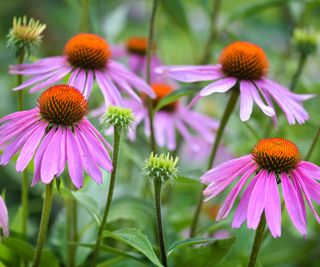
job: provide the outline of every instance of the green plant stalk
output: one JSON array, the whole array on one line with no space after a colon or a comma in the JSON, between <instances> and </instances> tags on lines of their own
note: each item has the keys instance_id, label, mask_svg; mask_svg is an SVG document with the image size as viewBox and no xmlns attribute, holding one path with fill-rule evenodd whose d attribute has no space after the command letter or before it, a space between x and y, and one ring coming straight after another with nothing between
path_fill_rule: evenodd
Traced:
<instances>
[{"instance_id":1,"label":"green plant stalk","mask_svg":"<svg viewBox=\"0 0 320 267\"><path fill-rule=\"evenodd\" d=\"M316 147L316 145L320 137L320 126L319 126L315 135L309 149L305 158L306 162L307 161L310 159L315 147Z\"/></svg>"},{"instance_id":2,"label":"green plant stalk","mask_svg":"<svg viewBox=\"0 0 320 267\"><path fill-rule=\"evenodd\" d=\"M248 264L248 267L253 267L256 265L256 261L258 256L261 245L263 240L265 227L266 225L266 219L264 213L263 213L261 217L260 222L256 231L254 241L252 248L251 253Z\"/></svg>"},{"instance_id":3,"label":"green plant stalk","mask_svg":"<svg viewBox=\"0 0 320 267\"><path fill-rule=\"evenodd\" d=\"M49 219L51 211L53 196L53 187L54 183L52 181L50 184L46 185L45 190L45 194L43 204L41 219L40 225L37 242L34 254L33 262L32 263L32 267L36 267L40 266L40 262L43 248L47 233Z\"/></svg>"},{"instance_id":4,"label":"green plant stalk","mask_svg":"<svg viewBox=\"0 0 320 267\"><path fill-rule=\"evenodd\" d=\"M81 2L81 6L80 23L80 32L85 33L87 33L89 30L89 0L82 0Z\"/></svg>"},{"instance_id":5,"label":"green plant stalk","mask_svg":"<svg viewBox=\"0 0 320 267\"><path fill-rule=\"evenodd\" d=\"M168 267L166 252L164 235L163 228L161 212L161 199L162 181L159 179L155 179L154 182L154 199L156 216L157 228L158 241L160 250L161 262L164 267Z\"/></svg>"},{"instance_id":6,"label":"green plant stalk","mask_svg":"<svg viewBox=\"0 0 320 267\"><path fill-rule=\"evenodd\" d=\"M159 1L160 0L153 0L152 10L149 22L148 39L148 44L146 52L146 81L150 86L151 84L151 64L152 48L154 41L154 30L156 14L157 9ZM154 116L154 107L152 99L148 97L147 100L147 104L149 120L150 134L150 141L151 151L155 152L156 153L157 148L155 140L154 128L154 124L153 120Z\"/></svg>"},{"instance_id":7,"label":"green plant stalk","mask_svg":"<svg viewBox=\"0 0 320 267\"><path fill-rule=\"evenodd\" d=\"M213 165L221 139L228 121L235 107L240 92L238 84L233 88L231 90L231 94L228 102L219 125L215 139L208 162L207 166L207 170L211 169ZM197 229L197 226L200 214L202 207L203 200L203 196L202 192L205 187L204 185L201 190L200 194L195 213L193 219L190 232L190 237L194 237L195 234Z\"/></svg>"},{"instance_id":8,"label":"green plant stalk","mask_svg":"<svg viewBox=\"0 0 320 267\"><path fill-rule=\"evenodd\" d=\"M76 265L76 244L78 241L78 237L77 216L77 205L76 201L73 197L69 197L66 201L67 229L67 240L68 262L68 266L71 267L75 267ZM72 184L70 181L69 190L72 190Z\"/></svg>"},{"instance_id":9,"label":"green plant stalk","mask_svg":"<svg viewBox=\"0 0 320 267\"><path fill-rule=\"evenodd\" d=\"M113 168L110 179L109 191L108 192L107 200L102 220L99 228L93 257L92 266L95 267L96 265L99 253L100 245L102 243L103 235L103 231L107 222L108 216L112 201L113 194L115 183L117 172L118 163L120 146L121 135L122 129L117 127L118 126L114 126L114 138L113 155L112 164Z\"/></svg>"},{"instance_id":10,"label":"green plant stalk","mask_svg":"<svg viewBox=\"0 0 320 267\"><path fill-rule=\"evenodd\" d=\"M303 53L301 53L300 56L297 69L292 78L292 80L290 86L290 90L293 91L294 91L296 87L303 70L306 64L307 60L307 55Z\"/></svg>"},{"instance_id":11,"label":"green plant stalk","mask_svg":"<svg viewBox=\"0 0 320 267\"><path fill-rule=\"evenodd\" d=\"M26 238L27 234L27 227L29 212L29 186L27 174L27 168L26 170L22 172L21 193L22 216L22 233ZM24 107L23 90L19 90L18 92L17 101L18 111L22 111ZM24 50L22 50L17 57L18 64L23 64L25 56L25 54ZM17 84L18 86L22 84L23 80L23 76L21 75L17 75Z\"/></svg>"},{"instance_id":12,"label":"green plant stalk","mask_svg":"<svg viewBox=\"0 0 320 267\"><path fill-rule=\"evenodd\" d=\"M204 52L199 62L200 65L206 64L210 62L211 58L211 53L212 47L217 37L218 33L217 28L217 24L221 8L221 0L213 0L213 7L211 19L210 28L209 38L208 39L204 49Z\"/></svg>"}]
</instances>

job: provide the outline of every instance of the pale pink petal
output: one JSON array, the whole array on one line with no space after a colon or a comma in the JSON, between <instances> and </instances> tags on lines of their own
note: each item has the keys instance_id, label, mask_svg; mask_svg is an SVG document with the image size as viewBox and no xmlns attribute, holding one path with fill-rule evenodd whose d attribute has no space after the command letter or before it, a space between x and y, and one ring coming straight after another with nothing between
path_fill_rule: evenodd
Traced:
<instances>
[{"instance_id":1,"label":"pale pink petal","mask_svg":"<svg viewBox=\"0 0 320 267\"><path fill-rule=\"evenodd\" d=\"M246 86L248 84L244 81L241 81L240 84L240 119L243 121L247 121L251 117L253 106L253 99L251 95L250 90L248 90Z\"/></svg>"},{"instance_id":2,"label":"pale pink petal","mask_svg":"<svg viewBox=\"0 0 320 267\"><path fill-rule=\"evenodd\" d=\"M66 138L67 136L66 145L66 155L68 163L68 167L70 178L72 182L76 188L80 188L83 186L84 178L82 158L82 154L81 156L82 151L78 149L78 146L74 136L70 129L66 130Z\"/></svg>"},{"instance_id":3,"label":"pale pink petal","mask_svg":"<svg viewBox=\"0 0 320 267\"><path fill-rule=\"evenodd\" d=\"M314 179L320 180L320 167L310 162L305 161L301 161L298 167L303 173L307 174L306 176L312 177Z\"/></svg>"},{"instance_id":4,"label":"pale pink petal","mask_svg":"<svg viewBox=\"0 0 320 267\"><path fill-rule=\"evenodd\" d=\"M228 196L219 210L216 220L218 221L226 217L229 213L237 197L250 176L255 172L256 168L254 165L253 167L249 168L241 178L230 192L228 195Z\"/></svg>"},{"instance_id":5,"label":"pale pink petal","mask_svg":"<svg viewBox=\"0 0 320 267\"><path fill-rule=\"evenodd\" d=\"M258 179L252 191L250 199L248 206L247 220L247 224L248 228L255 229L256 229L260 221L266 202L266 190L268 175L267 171L263 170L261 170L257 175Z\"/></svg>"},{"instance_id":6,"label":"pale pink petal","mask_svg":"<svg viewBox=\"0 0 320 267\"><path fill-rule=\"evenodd\" d=\"M285 203L288 213L292 221L292 222L296 228L302 235L306 235L306 222L304 219L301 207L298 203L299 203L299 200L298 195L290 179L287 174L283 172L282 174L281 172L281 178L282 190Z\"/></svg>"},{"instance_id":7,"label":"pale pink petal","mask_svg":"<svg viewBox=\"0 0 320 267\"><path fill-rule=\"evenodd\" d=\"M266 194L265 207L265 211L266 221L269 229L273 237L276 238L281 236L281 208L280 197L277 184L276 178L274 173L270 172L268 177L267 178L267 187L265 188Z\"/></svg>"},{"instance_id":8,"label":"pale pink petal","mask_svg":"<svg viewBox=\"0 0 320 267\"><path fill-rule=\"evenodd\" d=\"M3 235L7 237L8 235L9 237L9 222L8 211L6 206L0 194L0 227L1 227L3 231Z\"/></svg>"},{"instance_id":9,"label":"pale pink petal","mask_svg":"<svg viewBox=\"0 0 320 267\"><path fill-rule=\"evenodd\" d=\"M222 73L220 65L215 65L213 66L164 66L158 67L154 70L156 73L166 75L173 79L183 82L195 82L200 81L215 80L224 77L224 74Z\"/></svg>"},{"instance_id":10,"label":"pale pink petal","mask_svg":"<svg viewBox=\"0 0 320 267\"><path fill-rule=\"evenodd\" d=\"M233 86L237 83L237 79L236 78L228 77L227 78L223 78L212 83L211 83L202 89L199 94L202 97L210 95L213 93L224 93L228 91L233 88Z\"/></svg>"}]
</instances>

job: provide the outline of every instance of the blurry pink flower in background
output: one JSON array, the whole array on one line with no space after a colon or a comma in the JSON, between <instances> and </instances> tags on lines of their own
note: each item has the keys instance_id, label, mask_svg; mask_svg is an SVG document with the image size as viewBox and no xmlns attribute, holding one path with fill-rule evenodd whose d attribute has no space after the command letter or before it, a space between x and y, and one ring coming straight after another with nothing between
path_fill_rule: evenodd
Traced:
<instances>
[{"instance_id":1,"label":"blurry pink flower in background","mask_svg":"<svg viewBox=\"0 0 320 267\"><path fill-rule=\"evenodd\" d=\"M4 236L8 236L9 234L9 228L8 221L9 221L7 208L1 196L0 197L0 228L2 228L3 234Z\"/></svg>"},{"instance_id":2,"label":"blurry pink flower in background","mask_svg":"<svg viewBox=\"0 0 320 267\"><path fill-rule=\"evenodd\" d=\"M232 227L239 228L246 219L248 228L256 229L264 212L268 226L273 237L279 237L281 234L281 202L278 188L278 184L281 183L284 201L288 213L295 227L302 235L306 235L306 210L304 199L306 200L316 219L320 224L320 219L312 203L313 199L316 203L320 203L320 185L316 180L320 180L320 167L308 162L301 160L301 155L296 145L288 140L280 138L267 138L259 141L250 154L224 163L210 170L200 177L202 183L209 184L203 193L208 197L206 200L213 198L223 191L231 184L235 181L237 177L241 176L232 189L220 209L217 216L217 221L225 218L229 213L237 197L248 182L248 184L242 195L234 216Z\"/></svg>"},{"instance_id":3,"label":"blurry pink flower in background","mask_svg":"<svg viewBox=\"0 0 320 267\"><path fill-rule=\"evenodd\" d=\"M10 67L10 73L28 76L31 77L13 90L20 90L30 86L32 88L28 91L32 93L52 85L60 81L70 74L68 84L77 88L82 92L85 98L89 98L94 82L97 82L104 97L106 105L112 104L121 106L123 102L120 90L139 101L141 101L139 95L133 90L135 89L148 95L153 98L155 96L153 91L144 81L121 64L111 59L112 55L112 51L106 41L98 35L81 33L71 38L64 47L64 55L44 58L30 64L15 65Z\"/></svg>"},{"instance_id":4,"label":"blurry pink flower in background","mask_svg":"<svg viewBox=\"0 0 320 267\"><path fill-rule=\"evenodd\" d=\"M295 124L296 120L300 124L304 123L309 118L308 114L303 107L302 102L313 97L313 95L308 94L296 94L291 92L286 88L279 84L271 80L266 78L268 67L268 60L263 49L256 45L246 42L235 42L224 48L219 59L219 64L215 65L201 66L164 66L156 68L156 72L167 75L169 77L182 82L193 82L213 80L213 82L204 87L191 103L193 104L201 98L216 93L224 93L232 89L238 84L240 92L240 117L242 121L246 121L250 118L252 111L254 101L266 115L272 117L276 126L277 123L276 112L274 106L273 100L286 115L289 124Z\"/></svg>"},{"instance_id":5,"label":"blurry pink flower in background","mask_svg":"<svg viewBox=\"0 0 320 267\"><path fill-rule=\"evenodd\" d=\"M111 49L115 52L113 54L113 58L117 59L126 58L128 59L128 65L130 70L141 77L146 78L146 68L147 56L146 54L148 42L147 38L143 37L130 37L126 42L125 46L116 46ZM151 69L151 81L156 82L154 73L153 69L162 64L160 60L156 54L155 55L156 46L157 45L153 44L152 48L151 63L150 62Z\"/></svg>"},{"instance_id":6,"label":"blurry pink flower in background","mask_svg":"<svg viewBox=\"0 0 320 267\"><path fill-rule=\"evenodd\" d=\"M0 157L0 165L6 165L14 155L20 150L16 165L16 170L22 173L34 156L34 175L32 185L34 185L41 180L43 183L48 184L56 177L62 174L67 163L69 174L73 184L78 188L83 187L84 177L84 170L89 174L96 183L101 184L103 176L100 167L110 172L112 169L112 164L107 149L111 150L110 145L106 142L102 136L85 117L88 107L87 101L81 93L76 89L67 85L57 85L51 87L47 90L39 97L37 107L30 110L13 113L0 119L0 123L3 123L0 128L0 145L4 145L4 149L3 153Z\"/></svg>"},{"instance_id":7,"label":"blurry pink flower in background","mask_svg":"<svg viewBox=\"0 0 320 267\"><path fill-rule=\"evenodd\" d=\"M206 141L208 145L212 143L214 139L214 135L219 125L218 121L195 111L187 109L182 102L176 101L163 107L154 113L154 123L155 137L157 145L161 147L166 147L170 150L174 150L177 146L176 142L177 138L176 130L180 134L191 150L196 150L200 148L198 142ZM135 115L135 122L133 126L134 130L143 120L144 122L145 135L150 136L148 109L145 107L133 100L126 101L126 106L131 109ZM162 98L173 91L173 87L167 83L156 83L151 85L157 96L157 97L154 101L155 107ZM133 130L129 134L129 138L133 139L135 138Z\"/></svg>"}]
</instances>

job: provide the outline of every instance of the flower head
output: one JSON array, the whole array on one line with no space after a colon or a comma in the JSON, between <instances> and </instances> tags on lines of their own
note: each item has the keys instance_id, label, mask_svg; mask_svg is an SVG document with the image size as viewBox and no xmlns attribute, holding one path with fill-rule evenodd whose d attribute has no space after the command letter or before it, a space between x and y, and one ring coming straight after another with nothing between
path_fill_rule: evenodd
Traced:
<instances>
[{"instance_id":1,"label":"flower head","mask_svg":"<svg viewBox=\"0 0 320 267\"><path fill-rule=\"evenodd\" d=\"M85 33L81 33L71 38L66 44L63 55L41 59L31 64L27 64L15 65L10 67L10 73L29 76L32 77L14 89L20 90L30 86L31 88L29 92L32 93L54 84L60 81L65 77L70 74L68 85L78 88L82 92L86 99L90 96L94 81L98 83L105 100L106 105L112 104L120 106L123 105L123 99L120 91L124 92L130 96L141 102L139 95L134 90L144 93L151 97L154 97L154 93L150 87L140 78L126 69L124 66L112 59L112 52L110 47L106 41L98 35Z\"/></svg>"},{"instance_id":2,"label":"flower head","mask_svg":"<svg viewBox=\"0 0 320 267\"><path fill-rule=\"evenodd\" d=\"M293 37L293 42L298 51L302 54L307 56L308 55L314 54L317 50L319 39L319 32L312 28L307 29L301 28L297 28L294 30Z\"/></svg>"},{"instance_id":3,"label":"flower head","mask_svg":"<svg viewBox=\"0 0 320 267\"><path fill-rule=\"evenodd\" d=\"M67 163L70 177L74 185L78 188L83 187L84 177L84 170L92 177L95 182L102 183L102 173L100 167L110 172L112 168L111 160L107 151L107 149L111 150L111 146L105 141L101 135L85 117L88 109L88 105L86 100L82 94L76 88L66 85L56 85L51 87L47 90L39 97L37 107L30 110L14 113L6 116L0 120L1 125L0 130L0 145L4 151L0 158L0 165L7 165L13 155L20 151L17 161L16 166L17 171L21 172L26 168L30 161L34 158L34 176L32 184L34 185L41 180L43 183L48 184L56 177L60 176L63 172Z\"/></svg>"},{"instance_id":4,"label":"flower head","mask_svg":"<svg viewBox=\"0 0 320 267\"><path fill-rule=\"evenodd\" d=\"M2 228L3 234L4 236L8 236L9 234L9 228L8 219L9 221L8 215L8 211L6 206L1 196L0 197L0 228Z\"/></svg>"},{"instance_id":5,"label":"flower head","mask_svg":"<svg viewBox=\"0 0 320 267\"><path fill-rule=\"evenodd\" d=\"M240 176L242 177L236 182L219 211L217 217L217 221L225 218L229 213L238 195L243 191L240 201L235 213L232 225L235 228L239 228L246 219L248 228L256 229L260 221L261 216L264 211L269 229L274 238L281 235L281 207L279 189L281 185L285 206L294 225L302 235L306 235L306 210L304 200L305 199L317 220L320 224L320 219L314 208L312 201L313 200L319 203L320 185L317 181L320 177L320 167L308 162L301 160L301 155L296 145L290 141L282 138L267 138L259 141L252 150L251 154L232 160L226 162L210 170L200 178L202 182L209 185L203 192L209 199L213 198L224 190ZM247 183L246 190L244 188Z\"/></svg>"},{"instance_id":6,"label":"flower head","mask_svg":"<svg viewBox=\"0 0 320 267\"><path fill-rule=\"evenodd\" d=\"M154 113L154 121L155 139L158 146L167 148L172 151L176 148L177 132L181 135L188 145L193 151L198 150L204 141L207 145L212 143L214 139L214 134L218 127L219 123L215 120L198 112L188 109L181 101L176 101L162 107ZM142 105L133 100L126 101L126 106L133 110L136 119L133 125L133 129L137 128L140 123L144 121L145 133L148 137L150 135L148 109L147 111L146 105ZM151 85L157 97L153 100L155 106L166 96L175 90L173 86L167 82L163 81L160 83L155 83ZM134 139L135 135L132 130L129 134L129 139Z\"/></svg>"},{"instance_id":7,"label":"flower head","mask_svg":"<svg viewBox=\"0 0 320 267\"><path fill-rule=\"evenodd\" d=\"M128 52L129 53L143 55L145 55L147 50L148 45L148 41L147 38L143 37L130 37L126 42L126 48ZM152 46L152 50L155 50L156 46L156 44L153 44Z\"/></svg>"},{"instance_id":8,"label":"flower head","mask_svg":"<svg viewBox=\"0 0 320 267\"><path fill-rule=\"evenodd\" d=\"M275 125L277 124L276 113L274 103L276 103L285 114L290 125L297 121L300 125L310 118L302 106L302 102L314 96L312 95L301 95L292 93L288 89L266 77L269 64L267 57L263 49L256 45L248 42L235 42L224 48L219 58L219 64L211 66L165 66L156 68L157 73L165 74L174 79L183 82L196 82L200 81L213 80L212 82L202 89L194 99L191 104L193 104L200 99L213 93L225 93L231 90L240 90L240 117L242 121L247 121L251 116L253 108L254 101L266 115L272 117Z\"/></svg>"},{"instance_id":9,"label":"flower head","mask_svg":"<svg viewBox=\"0 0 320 267\"><path fill-rule=\"evenodd\" d=\"M131 110L127 108L124 108L110 105L104 115L103 122L108 126L105 128L109 128L111 125L116 127L119 128L127 130L132 125L134 121L134 117Z\"/></svg>"},{"instance_id":10,"label":"flower head","mask_svg":"<svg viewBox=\"0 0 320 267\"><path fill-rule=\"evenodd\" d=\"M37 46L39 46L41 42L42 38L42 32L46 29L46 25L41 23L40 21L35 20L32 18L28 20L26 16L16 18L15 16L13 20L13 25L9 32L8 37L8 46L15 49L17 56L21 53L31 54L33 49Z\"/></svg>"},{"instance_id":11,"label":"flower head","mask_svg":"<svg viewBox=\"0 0 320 267\"><path fill-rule=\"evenodd\" d=\"M144 176L149 178L153 180L157 180L157 179L163 182L169 181L172 182L174 181L178 174L178 170L176 166L178 162L178 157L174 158L168 153L166 156L165 154L155 155L154 156L153 151L150 155L149 159L146 160L145 165L143 170Z\"/></svg>"}]
</instances>

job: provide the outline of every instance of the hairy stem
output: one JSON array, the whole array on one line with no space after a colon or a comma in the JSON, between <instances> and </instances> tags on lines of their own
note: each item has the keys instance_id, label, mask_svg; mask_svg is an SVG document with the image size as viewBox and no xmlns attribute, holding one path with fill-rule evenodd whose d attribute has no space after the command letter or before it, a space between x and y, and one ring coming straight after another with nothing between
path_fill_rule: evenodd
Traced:
<instances>
[{"instance_id":1,"label":"hairy stem","mask_svg":"<svg viewBox=\"0 0 320 267\"><path fill-rule=\"evenodd\" d=\"M239 89L237 84L231 91L231 95L228 102L222 117L219 128L218 128L214 143L209 158L207 166L207 170L211 169L213 165L217 152L220 143L227 123L234 109L237 102L237 100L239 96ZM206 186L203 186L201 191L196 209L192 223L190 233L190 237L194 236L197 229L197 226L200 214L202 207L203 200L203 196L202 192L205 187Z\"/></svg>"},{"instance_id":2,"label":"hairy stem","mask_svg":"<svg viewBox=\"0 0 320 267\"><path fill-rule=\"evenodd\" d=\"M40 264L41 257L44 244L46 238L49 220L50 215L51 211L53 196L53 187L54 183L52 181L50 184L46 185L43 205L41 219L40 225L37 242L36 246L33 260L32 267L38 267Z\"/></svg>"},{"instance_id":3,"label":"hairy stem","mask_svg":"<svg viewBox=\"0 0 320 267\"><path fill-rule=\"evenodd\" d=\"M266 215L262 214L260 222L256 231L254 241L251 252L250 258L248 263L248 267L254 267L256 264L256 262L259 252L263 239L265 226L266 226L266 221L265 216Z\"/></svg>"},{"instance_id":4,"label":"hairy stem","mask_svg":"<svg viewBox=\"0 0 320 267\"><path fill-rule=\"evenodd\" d=\"M112 164L113 168L110 179L109 191L108 192L107 200L102 220L99 229L96 241L96 244L93 257L92 266L96 266L97 261L99 253L100 246L102 242L103 236L103 231L107 222L108 216L110 209L112 201L114 188L116 179L118 163L120 146L121 134L122 129L115 126L114 129L114 136L113 155Z\"/></svg>"},{"instance_id":5,"label":"hairy stem","mask_svg":"<svg viewBox=\"0 0 320 267\"><path fill-rule=\"evenodd\" d=\"M167 267L167 259L165 245L165 241L164 237L162 220L161 211L161 199L162 181L159 179L155 179L154 184L154 197L156 215L157 227L158 241L160 250L161 262L164 267Z\"/></svg>"},{"instance_id":6,"label":"hairy stem","mask_svg":"<svg viewBox=\"0 0 320 267\"><path fill-rule=\"evenodd\" d=\"M154 41L154 29L156 14L157 9L159 0L153 0L152 10L149 22L148 39L148 44L146 52L146 81L150 86L151 84L151 64L152 48ZM157 146L156 146L154 130L154 125L153 121L154 113L154 107L152 99L148 97L147 102L149 120L150 134L150 141L151 151L156 152Z\"/></svg>"},{"instance_id":7,"label":"hairy stem","mask_svg":"<svg viewBox=\"0 0 320 267\"><path fill-rule=\"evenodd\" d=\"M291 84L290 86L290 90L293 91L294 91L296 87L303 70L305 66L307 59L307 55L302 53L301 52L300 56L297 69L292 78Z\"/></svg>"}]
</instances>

